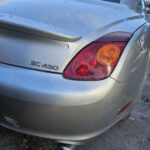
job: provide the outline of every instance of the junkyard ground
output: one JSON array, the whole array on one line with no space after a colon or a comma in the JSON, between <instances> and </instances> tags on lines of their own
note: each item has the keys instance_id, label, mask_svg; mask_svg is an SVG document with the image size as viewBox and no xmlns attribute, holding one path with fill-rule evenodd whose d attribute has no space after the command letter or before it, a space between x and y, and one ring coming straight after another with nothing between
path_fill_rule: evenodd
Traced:
<instances>
[{"instance_id":1,"label":"junkyard ground","mask_svg":"<svg viewBox=\"0 0 150 150\"><path fill-rule=\"evenodd\" d=\"M150 150L150 75L147 81L146 80L145 86L143 92L140 97L141 97L133 111L129 119L126 120L119 123L98 138L82 146L77 147L77 150ZM49 140L34 137L20 134L0 127L0 150L60 150L59 146L55 143Z\"/></svg>"}]
</instances>

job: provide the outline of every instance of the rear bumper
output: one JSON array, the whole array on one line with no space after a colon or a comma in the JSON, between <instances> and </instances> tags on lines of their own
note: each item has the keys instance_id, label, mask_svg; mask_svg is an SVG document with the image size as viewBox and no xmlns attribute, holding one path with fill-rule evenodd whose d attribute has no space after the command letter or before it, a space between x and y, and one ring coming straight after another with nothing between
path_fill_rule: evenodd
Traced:
<instances>
[{"instance_id":1,"label":"rear bumper","mask_svg":"<svg viewBox=\"0 0 150 150\"><path fill-rule=\"evenodd\" d=\"M61 74L59 75L25 69L0 64L0 124L8 128L21 132L33 135L49 138L60 141L79 141L88 139L96 136L114 124L122 116L116 116L118 110L130 100L134 100L135 96L134 92L132 91L127 83L119 83L111 78L101 81L92 82L74 81L64 79Z\"/></svg>"}]
</instances>

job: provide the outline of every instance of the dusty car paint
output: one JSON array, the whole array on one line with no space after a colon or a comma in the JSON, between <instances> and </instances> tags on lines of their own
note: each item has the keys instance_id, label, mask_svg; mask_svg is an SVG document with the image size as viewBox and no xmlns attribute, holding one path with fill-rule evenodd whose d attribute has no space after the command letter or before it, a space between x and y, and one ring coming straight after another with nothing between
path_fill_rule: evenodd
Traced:
<instances>
[{"instance_id":1,"label":"dusty car paint","mask_svg":"<svg viewBox=\"0 0 150 150\"><path fill-rule=\"evenodd\" d=\"M25 1L11 0L0 1L0 77L0 125L16 131L37 136L50 138L58 141L62 143L67 143L76 144L97 136L125 117L128 116L137 98L138 94L141 90L146 74L149 57L149 50L150 46L148 41L150 38L149 32L150 28L144 17L144 12L140 12L144 7L137 2L137 7L132 8L132 3L128 4L129 1L122 1L122 4L112 3L101 1L84 1L70 0L66 1L60 0L42 0ZM76 81L63 78L63 73L65 68L76 55L86 46L92 42L107 34L120 31L129 33L133 36L128 43L115 69L107 79L98 81ZM131 105L121 113L116 114L131 102Z\"/></svg>"}]
</instances>

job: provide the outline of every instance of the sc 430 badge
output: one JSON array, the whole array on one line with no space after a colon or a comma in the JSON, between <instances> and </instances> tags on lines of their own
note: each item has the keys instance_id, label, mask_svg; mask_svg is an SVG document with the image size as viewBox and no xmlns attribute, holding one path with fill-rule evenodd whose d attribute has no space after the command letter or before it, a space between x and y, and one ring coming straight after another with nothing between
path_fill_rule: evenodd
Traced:
<instances>
[{"instance_id":1,"label":"sc 430 badge","mask_svg":"<svg viewBox=\"0 0 150 150\"><path fill-rule=\"evenodd\" d=\"M55 71L59 69L59 67L54 65L44 63L40 63L42 62L32 60L30 64L35 67L43 68L51 70L55 70Z\"/></svg>"}]
</instances>

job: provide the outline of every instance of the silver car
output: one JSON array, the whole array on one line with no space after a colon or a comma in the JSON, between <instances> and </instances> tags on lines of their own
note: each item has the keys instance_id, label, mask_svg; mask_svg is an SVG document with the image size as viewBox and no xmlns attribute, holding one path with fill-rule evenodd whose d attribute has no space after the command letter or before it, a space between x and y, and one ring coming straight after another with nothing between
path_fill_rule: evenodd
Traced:
<instances>
[{"instance_id":1,"label":"silver car","mask_svg":"<svg viewBox=\"0 0 150 150\"><path fill-rule=\"evenodd\" d=\"M150 38L150 27L145 17L145 12L144 1L140 0L44 0L0 0L0 125L7 128L23 133L52 139L60 143L67 144L79 144L97 136L105 131L121 120L128 116L139 95L146 77L149 60Z\"/></svg>"}]
</instances>

